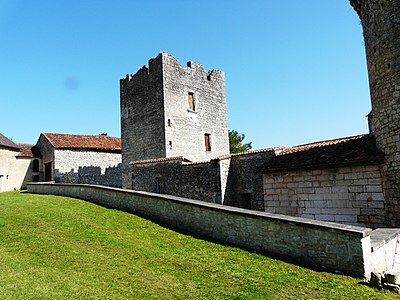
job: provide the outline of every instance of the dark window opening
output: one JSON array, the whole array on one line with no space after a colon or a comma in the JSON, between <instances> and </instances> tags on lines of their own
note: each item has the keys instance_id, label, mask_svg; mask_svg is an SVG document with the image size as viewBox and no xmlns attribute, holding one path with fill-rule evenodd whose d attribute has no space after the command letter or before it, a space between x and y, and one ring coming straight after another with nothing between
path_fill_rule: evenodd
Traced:
<instances>
[{"instance_id":1,"label":"dark window opening","mask_svg":"<svg viewBox=\"0 0 400 300\"><path fill-rule=\"evenodd\" d=\"M162 178L158 177L156 179L156 193L162 194L163 190Z\"/></svg>"},{"instance_id":2,"label":"dark window opening","mask_svg":"<svg viewBox=\"0 0 400 300\"><path fill-rule=\"evenodd\" d=\"M33 178L33 182L39 182L39 175L34 175Z\"/></svg>"},{"instance_id":3,"label":"dark window opening","mask_svg":"<svg viewBox=\"0 0 400 300\"><path fill-rule=\"evenodd\" d=\"M45 164L45 181L52 181L52 162L50 162Z\"/></svg>"},{"instance_id":4,"label":"dark window opening","mask_svg":"<svg viewBox=\"0 0 400 300\"><path fill-rule=\"evenodd\" d=\"M205 147L206 151L211 151L210 135L211 134L206 134L204 135L205 141Z\"/></svg>"},{"instance_id":5,"label":"dark window opening","mask_svg":"<svg viewBox=\"0 0 400 300\"><path fill-rule=\"evenodd\" d=\"M168 127L171 127L171 119L168 119Z\"/></svg>"},{"instance_id":6,"label":"dark window opening","mask_svg":"<svg viewBox=\"0 0 400 300\"><path fill-rule=\"evenodd\" d=\"M33 167L32 165L33 172L39 172L39 161L38 159L34 159L33 162Z\"/></svg>"},{"instance_id":7,"label":"dark window opening","mask_svg":"<svg viewBox=\"0 0 400 300\"><path fill-rule=\"evenodd\" d=\"M195 111L195 106L194 93L190 93L189 91L188 96L188 101L189 109L193 111Z\"/></svg>"},{"instance_id":8,"label":"dark window opening","mask_svg":"<svg viewBox=\"0 0 400 300\"><path fill-rule=\"evenodd\" d=\"M247 209L251 209L251 194L249 193L245 193L241 194L238 194L237 197L237 202L235 206L241 208Z\"/></svg>"},{"instance_id":9,"label":"dark window opening","mask_svg":"<svg viewBox=\"0 0 400 300\"><path fill-rule=\"evenodd\" d=\"M169 148L172 149L172 141L169 141Z\"/></svg>"}]
</instances>

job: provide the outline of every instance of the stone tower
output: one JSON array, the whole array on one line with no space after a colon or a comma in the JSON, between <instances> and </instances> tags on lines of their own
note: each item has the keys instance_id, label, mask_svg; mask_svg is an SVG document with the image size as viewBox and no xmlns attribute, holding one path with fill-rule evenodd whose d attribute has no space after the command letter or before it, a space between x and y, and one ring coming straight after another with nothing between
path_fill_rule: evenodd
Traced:
<instances>
[{"instance_id":1,"label":"stone tower","mask_svg":"<svg viewBox=\"0 0 400 300\"><path fill-rule=\"evenodd\" d=\"M367 59L372 108L372 115L377 145L385 154L385 160L381 169L383 180L386 211L388 226L400 226L400 0L350 0L351 4L359 15L363 28Z\"/></svg>"},{"instance_id":2,"label":"stone tower","mask_svg":"<svg viewBox=\"0 0 400 300\"><path fill-rule=\"evenodd\" d=\"M211 159L229 153L229 145L224 72L217 70L206 72L202 65L191 61L185 66L180 66L176 58L166 53L161 53L156 57L149 60L148 66L144 66L133 75L129 73L125 78L120 80L122 153L123 170L127 170L130 162L143 160L167 158L181 156L188 160L196 162ZM123 182L130 182L130 178L124 178Z\"/></svg>"}]
</instances>

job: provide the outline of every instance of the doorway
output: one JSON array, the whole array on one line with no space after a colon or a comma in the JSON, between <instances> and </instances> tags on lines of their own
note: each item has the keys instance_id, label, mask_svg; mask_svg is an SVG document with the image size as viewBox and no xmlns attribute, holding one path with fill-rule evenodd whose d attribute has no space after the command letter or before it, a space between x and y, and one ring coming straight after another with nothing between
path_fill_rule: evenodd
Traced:
<instances>
[{"instance_id":1,"label":"doorway","mask_svg":"<svg viewBox=\"0 0 400 300\"><path fill-rule=\"evenodd\" d=\"M51 181L52 181L52 162L49 162L44 164L45 168L45 180L46 182Z\"/></svg>"}]
</instances>

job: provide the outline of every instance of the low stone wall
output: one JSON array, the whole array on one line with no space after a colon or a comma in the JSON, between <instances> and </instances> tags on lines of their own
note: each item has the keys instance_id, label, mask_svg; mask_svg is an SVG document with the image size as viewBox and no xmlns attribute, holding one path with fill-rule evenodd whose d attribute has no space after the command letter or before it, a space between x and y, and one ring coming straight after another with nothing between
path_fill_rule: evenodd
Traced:
<instances>
[{"instance_id":1,"label":"low stone wall","mask_svg":"<svg viewBox=\"0 0 400 300\"><path fill-rule=\"evenodd\" d=\"M369 277L371 262L371 248L370 237L371 229L343 225L325 222L253 211L171 196L125 190L121 189L89 185L58 184L46 183L29 183L28 190L32 193L62 195L86 200L101 205L134 213L176 228L234 245L266 253L272 253L289 257L316 267L325 267L332 270L338 270L357 277Z\"/></svg>"}]
</instances>

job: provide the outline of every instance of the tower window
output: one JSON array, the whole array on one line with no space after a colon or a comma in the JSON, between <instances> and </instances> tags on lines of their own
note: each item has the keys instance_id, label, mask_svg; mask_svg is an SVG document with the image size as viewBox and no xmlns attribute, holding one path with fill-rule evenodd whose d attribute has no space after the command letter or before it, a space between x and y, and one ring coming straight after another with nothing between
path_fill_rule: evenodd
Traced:
<instances>
[{"instance_id":1,"label":"tower window","mask_svg":"<svg viewBox=\"0 0 400 300\"><path fill-rule=\"evenodd\" d=\"M168 127L171 127L171 119L168 119L167 124L168 122Z\"/></svg>"},{"instance_id":2,"label":"tower window","mask_svg":"<svg viewBox=\"0 0 400 300\"><path fill-rule=\"evenodd\" d=\"M205 134L204 137L205 143L205 147L206 151L211 151L210 134Z\"/></svg>"},{"instance_id":3,"label":"tower window","mask_svg":"<svg viewBox=\"0 0 400 300\"><path fill-rule=\"evenodd\" d=\"M189 109L193 111L195 111L195 106L194 93L189 92L188 95L188 101Z\"/></svg>"}]
</instances>

